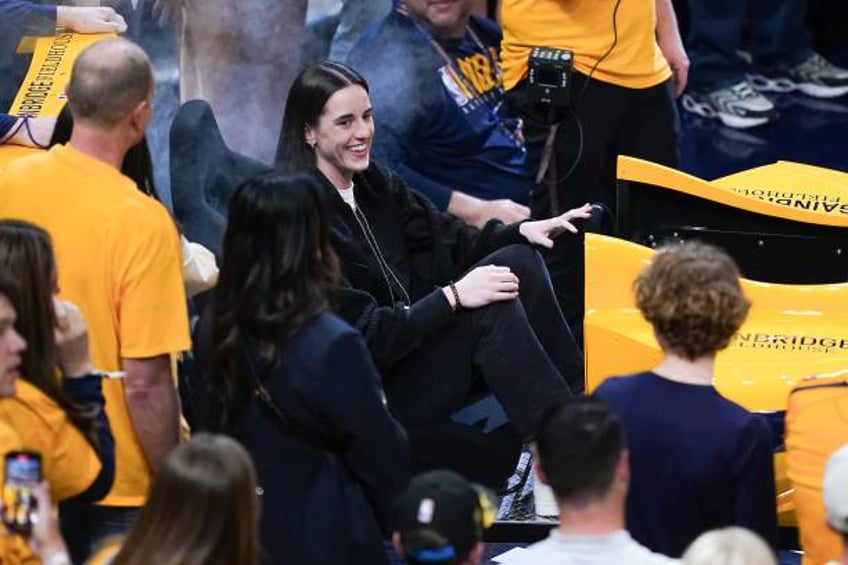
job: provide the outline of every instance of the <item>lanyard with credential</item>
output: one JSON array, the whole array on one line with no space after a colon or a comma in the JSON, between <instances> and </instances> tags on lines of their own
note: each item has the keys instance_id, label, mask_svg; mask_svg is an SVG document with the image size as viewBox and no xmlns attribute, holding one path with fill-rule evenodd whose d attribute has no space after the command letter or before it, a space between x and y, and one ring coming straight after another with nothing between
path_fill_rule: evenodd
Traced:
<instances>
[{"instance_id":1,"label":"lanyard with credential","mask_svg":"<svg viewBox=\"0 0 848 565\"><path fill-rule=\"evenodd\" d=\"M493 108L460 69L455 61L427 30L401 9L397 10L407 16L421 36L427 40L444 61L446 71L450 73L455 82L465 91L469 99L477 102L484 108L500 130L518 147L524 150L524 143L522 131L522 123L520 119L515 121L516 125L515 130L510 129L499 114L502 101ZM466 25L466 30L479 49L486 57L495 76L496 88L503 89L502 71L490 51L481 41L470 25Z\"/></svg>"}]
</instances>

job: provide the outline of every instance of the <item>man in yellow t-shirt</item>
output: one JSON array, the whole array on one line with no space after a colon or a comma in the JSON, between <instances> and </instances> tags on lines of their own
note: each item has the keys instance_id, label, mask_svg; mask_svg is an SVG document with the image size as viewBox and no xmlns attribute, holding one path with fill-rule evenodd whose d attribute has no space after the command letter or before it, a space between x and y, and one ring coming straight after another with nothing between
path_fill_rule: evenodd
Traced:
<instances>
[{"instance_id":1,"label":"man in yellow t-shirt","mask_svg":"<svg viewBox=\"0 0 848 565\"><path fill-rule=\"evenodd\" d=\"M557 190L553 200L548 188L550 181L539 187L530 202L534 217L549 217L555 201L560 212L588 203L602 203L614 211L617 155L630 155L673 167L678 165L678 117L673 98L685 89L689 64L681 40L671 0L501 0L503 39L501 49L503 77L507 100L513 114L523 119L528 165L534 173L540 168L541 156L552 123L559 123L548 173L554 173ZM573 75L570 107L553 109L531 100L527 89L528 57L533 47L568 49L573 52ZM583 238L561 238L546 258L554 281L572 281L570 288L559 282L556 291L569 323L576 330L582 325Z\"/></svg>"},{"instance_id":2,"label":"man in yellow t-shirt","mask_svg":"<svg viewBox=\"0 0 848 565\"><path fill-rule=\"evenodd\" d=\"M574 81L571 87L571 99L576 121L566 111L555 117L562 122L556 146L557 170L563 174L573 165L574 170L561 190L560 208L566 210L589 201L612 203L612 183L615 171L615 156L621 154L634 155L671 165L677 163L677 127L673 96L682 92L687 80L688 61L683 49L671 0L502 0L501 15L503 29L502 60L504 83L531 131L528 140L528 152L539 153L546 132L547 108L534 106L520 96L526 87L528 57L533 46L569 49L574 53ZM576 154L579 137L575 121L581 122L583 150L579 160ZM539 132L532 131L534 125L542 126Z\"/></svg>"},{"instance_id":3,"label":"man in yellow t-shirt","mask_svg":"<svg viewBox=\"0 0 848 565\"><path fill-rule=\"evenodd\" d=\"M115 438L116 464L114 487L98 506L91 506L75 523L87 522L87 543L127 529L136 511L144 502L153 473L179 438L178 404L171 372L170 354L190 348L178 233L164 206L139 191L131 180L119 172L126 150L140 140L150 117L154 78L148 57L137 45L122 39L111 39L90 45L76 60L67 92L75 126L69 143L41 154L14 161L0 174L0 216L23 219L44 227L52 235L58 266L60 294L78 305L88 322L92 360L98 369L109 372L123 371L124 379L109 379L103 386L107 411Z\"/></svg>"}]
</instances>

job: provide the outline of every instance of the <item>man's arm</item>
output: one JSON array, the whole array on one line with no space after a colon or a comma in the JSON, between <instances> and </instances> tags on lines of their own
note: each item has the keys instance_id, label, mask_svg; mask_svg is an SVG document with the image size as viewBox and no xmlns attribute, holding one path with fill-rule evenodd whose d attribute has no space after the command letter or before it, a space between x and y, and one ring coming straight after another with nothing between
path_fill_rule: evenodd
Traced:
<instances>
[{"instance_id":1,"label":"man's arm","mask_svg":"<svg viewBox=\"0 0 848 565\"><path fill-rule=\"evenodd\" d=\"M530 209L509 199L487 200L480 199L456 190L451 193L447 211L461 218L468 224L481 229L489 220L496 219L506 224L527 220L530 216Z\"/></svg>"},{"instance_id":2,"label":"man's arm","mask_svg":"<svg viewBox=\"0 0 848 565\"><path fill-rule=\"evenodd\" d=\"M685 89L688 80L689 60L686 54L680 34L677 20L671 0L656 0L657 23L656 30L658 43L672 70L675 83L675 95L679 96Z\"/></svg>"},{"instance_id":3,"label":"man's arm","mask_svg":"<svg viewBox=\"0 0 848 565\"><path fill-rule=\"evenodd\" d=\"M369 81L374 113L375 128L379 133L373 141L373 158L378 162L387 165L399 174L410 187L426 196L440 210L446 210L473 226L481 228L492 218L508 223L525 219L530 215L530 209L507 199L487 201L462 192L462 187L451 186L433 178L422 165L424 161L419 157L414 165L411 153L429 143L443 143L443 136L431 132L433 124L440 121L431 114L442 111L443 87L436 76L431 77L420 67L421 51L412 47L398 51L398 45L412 40L421 41L417 36L408 37L384 25L379 36L360 42L351 52L347 62ZM405 71L387 71L387 68L399 69L397 61L408 61L410 68Z\"/></svg>"},{"instance_id":4,"label":"man's arm","mask_svg":"<svg viewBox=\"0 0 848 565\"><path fill-rule=\"evenodd\" d=\"M55 32L57 11L55 5L41 5L23 0L0 0L0 20L5 24L18 30L24 34L43 35L51 34Z\"/></svg>"},{"instance_id":5,"label":"man's arm","mask_svg":"<svg viewBox=\"0 0 848 565\"><path fill-rule=\"evenodd\" d=\"M507 224L527 219L530 215L529 208L508 199L501 199L488 201L470 195L445 185L414 169L407 164L408 157L404 137L395 133L393 124L378 124L377 129L381 131L381 142L375 143L375 153L378 158L383 160L399 174L410 187L426 196L438 208L449 212L474 227L481 228L490 220L497 219Z\"/></svg>"},{"instance_id":6,"label":"man's arm","mask_svg":"<svg viewBox=\"0 0 848 565\"><path fill-rule=\"evenodd\" d=\"M169 355L160 355L155 357L140 359L123 359L122 363L125 374L125 393L128 407L138 439L152 470L156 472L168 453L179 442L179 408L176 390L171 372L171 361Z\"/></svg>"},{"instance_id":7,"label":"man's arm","mask_svg":"<svg viewBox=\"0 0 848 565\"><path fill-rule=\"evenodd\" d=\"M0 0L0 20L9 24L24 34L35 35L53 35L57 26L66 27L76 32L85 33L112 32L120 33L126 30L126 24L123 18L110 7L89 7L42 5L23 0Z\"/></svg>"},{"instance_id":8,"label":"man's arm","mask_svg":"<svg viewBox=\"0 0 848 565\"><path fill-rule=\"evenodd\" d=\"M26 118L0 113L0 144L13 144L31 147L48 146L55 126L56 117L29 117L26 124L22 121Z\"/></svg>"},{"instance_id":9,"label":"man's arm","mask_svg":"<svg viewBox=\"0 0 848 565\"><path fill-rule=\"evenodd\" d=\"M119 33L126 31L127 25L123 17L110 7L56 6L56 23L58 27L64 27L80 33L102 33L106 32Z\"/></svg>"}]
</instances>

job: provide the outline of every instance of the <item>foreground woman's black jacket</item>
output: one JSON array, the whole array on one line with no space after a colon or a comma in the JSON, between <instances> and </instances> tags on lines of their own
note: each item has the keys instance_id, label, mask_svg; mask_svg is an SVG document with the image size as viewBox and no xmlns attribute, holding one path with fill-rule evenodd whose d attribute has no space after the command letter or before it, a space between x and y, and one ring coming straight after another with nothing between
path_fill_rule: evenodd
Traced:
<instances>
[{"instance_id":1,"label":"foreground woman's black jacket","mask_svg":"<svg viewBox=\"0 0 848 565\"><path fill-rule=\"evenodd\" d=\"M408 448L406 434L386 409L378 376L361 336L336 316L326 313L309 321L300 331L277 349L278 363L264 385L286 417L310 432L307 438L283 432L275 416L252 395L235 437L247 448L255 464L262 493L261 540L267 563L303 565L388 563L382 539L389 533L392 504L408 478ZM192 381L194 411L202 419L209 396L201 377ZM209 353L202 335L196 345L198 367L206 367ZM198 332L206 334L209 319L203 319ZM244 366L245 379L251 374Z\"/></svg>"}]
</instances>

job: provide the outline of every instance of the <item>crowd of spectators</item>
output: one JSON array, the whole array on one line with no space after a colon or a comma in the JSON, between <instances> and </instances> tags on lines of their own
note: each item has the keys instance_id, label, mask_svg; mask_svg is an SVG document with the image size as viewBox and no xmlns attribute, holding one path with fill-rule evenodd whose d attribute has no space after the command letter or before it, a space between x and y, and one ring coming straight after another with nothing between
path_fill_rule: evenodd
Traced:
<instances>
[{"instance_id":1,"label":"crowd of spectators","mask_svg":"<svg viewBox=\"0 0 848 565\"><path fill-rule=\"evenodd\" d=\"M69 142L29 159L20 159L5 168L0 179L0 216L30 221L50 233L56 254L55 289L82 309L89 328L93 364L100 372L120 372L121 378L104 380L103 391L115 441L115 475L109 493L96 505L80 505L74 512L74 535L68 539L72 552L80 558L88 553L90 546L112 533L125 529L145 500L154 471L179 440L179 408L173 382L171 355L190 348L189 331L178 234L173 221L164 207L141 192L133 180L119 172L127 151L141 140L151 113L150 104L153 93L153 72L145 52L125 39L114 39L95 43L77 58L68 88L68 102L75 121Z\"/></svg>"},{"instance_id":2,"label":"crowd of spectators","mask_svg":"<svg viewBox=\"0 0 848 565\"><path fill-rule=\"evenodd\" d=\"M275 167L241 182L229 202L219 277L209 252L187 241L157 195L145 134L152 112L154 72L147 54L133 42L116 37L92 44L75 59L62 115L42 121L0 114L0 140L45 147L45 151L9 163L0 173L0 451L39 452L44 466L30 540L8 530L0 539L0 562L143 564L390 563L389 545L408 564L476 564L484 559L483 537L524 448L533 453L535 480L553 490L558 521L548 538L521 551L509 563L774 564L777 539L772 432L763 420L722 396L712 384L716 357L742 325L750 308L734 260L715 247L693 241L658 250L634 283L636 306L651 326L664 357L649 371L609 378L590 396L583 395L583 360L579 341L582 229L595 201L610 209L615 155L626 153L674 166L677 161L677 116L673 99L686 88L689 63L670 0L624 4L608 0L609 14L583 1L558 10L551 1L502 0L504 36L495 22L472 15L473 0L406 0L391 6L375 2L371 15L349 0L343 14L379 20L353 43L344 39L361 21L339 29L333 53L348 53L346 63L328 60L286 75L258 96L278 100L282 121L257 119L265 151L279 130ZM826 449L795 469L799 484L812 475L799 508L803 540L818 564L848 556L848 458L842 434L831 434ZM526 96L528 43L575 49L573 109L545 117ZM39 6L0 0L0 31L11 22L16 33L49 33L59 24L81 32L122 31L126 24L112 8ZM162 2L157 8L180 19L184 77L230 118L229 103L204 90L205 67L221 67L219 27L200 26L191 6ZM814 445L823 419L803 420L798 390L789 435ZM555 146L552 185L535 176L547 145ZM189 297L215 286L203 302L190 340ZM178 356L189 353L193 364L180 378L181 408L176 384ZM300 32L303 2L282 19ZM268 52L257 68L270 65L284 42ZM613 40L594 31L609 23ZM242 139L249 154L256 139Z\"/></svg>"}]
</instances>

